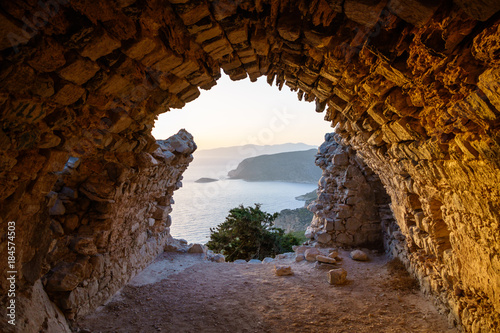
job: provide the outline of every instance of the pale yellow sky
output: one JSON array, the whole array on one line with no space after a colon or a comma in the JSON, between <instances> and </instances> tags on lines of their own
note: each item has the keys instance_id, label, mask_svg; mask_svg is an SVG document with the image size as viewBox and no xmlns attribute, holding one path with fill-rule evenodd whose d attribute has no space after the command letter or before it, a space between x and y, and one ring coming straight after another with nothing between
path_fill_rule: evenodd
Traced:
<instances>
[{"instance_id":1,"label":"pale yellow sky","mask_svg":"<svg viewBox=\"0 0 500 333\"><path fill-rule=\"evenodd\" d=\"M232 81L224 75L210 91L201 90L201 95L181 109L175 109L160 115L152 132L155 139L165 139L174 134L183 127L193 135L199 149L207 149L248 144L265 145L300 142L313 145L319 145L323 142L324 134L333 131L328 122L324 121L324 113L315 113L315 104L299 101L295 92L291 92L285 85L280 92L277 87L268 85L265 77L261 77L258 81L253 83L248 79L237 81Z\"/></svg>"}]
</instances>

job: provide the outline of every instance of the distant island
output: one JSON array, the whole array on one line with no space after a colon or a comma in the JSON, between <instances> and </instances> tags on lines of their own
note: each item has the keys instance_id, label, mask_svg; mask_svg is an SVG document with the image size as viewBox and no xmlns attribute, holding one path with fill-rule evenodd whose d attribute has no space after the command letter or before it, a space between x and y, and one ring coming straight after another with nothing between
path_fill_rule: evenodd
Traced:
<instances>
[{"instance_id":1,"label":"distant island","mask_svg":"<svg viewBox=\"0 0 500 333\"><path fill-rule=\"evenodd\" d=\"M248 181L277 181L303 183L317 183L322 174L321 169L314 164L317 149L309 149L311 150L289 152L266 155L262 155L245 159L233 170L228 173L229 178L234 179L242 179Z\"/></svg>"},{"instance_id":2,"label":"distant island","mask_svg":"<svg viewBox=\"0 0 500 333\"><path fill-rule=\"evenodd\" d=\"M209 183L219 181L216 179L203 177L198 179L194 182L199 183Z\"/></svg>"}]
</instances>

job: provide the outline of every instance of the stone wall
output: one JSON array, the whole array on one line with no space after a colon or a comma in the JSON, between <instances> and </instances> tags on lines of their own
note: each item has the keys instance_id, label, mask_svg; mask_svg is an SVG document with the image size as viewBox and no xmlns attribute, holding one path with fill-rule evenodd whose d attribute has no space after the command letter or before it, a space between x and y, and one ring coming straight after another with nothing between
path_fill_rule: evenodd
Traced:
<instances>
[{"instance_id":1,"label":"stone wall","mask_svg":"<svg viewBox=\"0 0 500 333\"><path fill-rule=\"evenodd\" d=\"M63 332L64 317L70 320L85 314L101 305L162 252L168 239L174 191L182 186L182 174L193 159L192 154L196 148L191 135L183 130L167 140L159 141L156 149L150 153L138 152L109 153L99 158L78 158L70 157L62 170L56 173L57 181L45 200L46 209L42 210L43 228L29 246L40 258L40 271L21 271L24 276L31 273L34 278L42 274L41 280L36 280L34 289L24 286L19 293L18 316L25 320L17 322L19 332L38 332L47 318L50 324L49 331ZM55 322L53 313L62 311L60 320ZM55 310L46 302L47 298L56 304Z\"/></svg>"},{"instance_id":2,"label":"stone wall","mask_svg":"<svg viewBox=\"0 0 500 333\"><path fill-rule=\"evenodd\" d=\"M263 1L231 0L144 0L2 1L0 13L0 228L0 258L7 258L6 233L8 220L17 222L16 254L19 290L32 288L39 279L57 266L47 265L52 241L51 221L46 196L53 190L64 167L70 156L81 159L80 169L88 164L89 175L107 166L107 159L129 154L153 153L156 148L150 132L157 114L185 105L199 95L199 89L210 89L224 70L233 80L266 76L269 83L297 91L299 99L316 102L316 112L325 112L325 119L333 123L344 144L352 147L381 180L392 200L392 209L401 232L398 254L407 260L410 269L420 275L422 283L449 311L451 319L469 331L491 331L500 324L500 254L499 224L500 140L499 131L500 107L499 76L500 5L499 1L448 0L434 1L367 0ZM3 296L8 284L3 278L0 282ZM103 183L116 189L115 180ZM5 272L6 261L1 260L0 269Z\"/></svg>"},{"instance_id":3,"label":"stone wall","mask_svg":"<svg viewBox=\"0 0 500 333\"><path fill-rule=\"evenodd\" d=\"M314 217L307 231L306 236L322 245L333 245L350 247L361 246L375 248L383 248L383 240L382 225L391 225L395 223L390 210L390 199L377 176L356 154L352 148L344 146L340 143L341 139L338 135L333 133L325 135L325 141L319 148L316 157L316 164L324 171L318 185L318 198L308 206L309 210L314 213Z\"/></svg>"}]
</instances>

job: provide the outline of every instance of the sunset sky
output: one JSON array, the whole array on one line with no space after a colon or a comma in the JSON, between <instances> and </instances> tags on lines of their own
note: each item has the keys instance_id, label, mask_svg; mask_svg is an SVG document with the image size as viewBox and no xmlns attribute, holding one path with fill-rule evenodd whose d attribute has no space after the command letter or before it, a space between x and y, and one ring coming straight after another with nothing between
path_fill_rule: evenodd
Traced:
<instances>
[{"instance_id":1,"label":"sunset sky","mask_svg":"<svg viewBox=\"0 0 500 333\"><path fill-rule=\"evenodd\" d=\"M315 113L315 104L299 101L295 92L291 92L286 85L280 92L277 87L268 85L265 77L261 77L258 81L253 83L248 79L237 81L232 81L224 75L210 91L201 90L201 95L181 109L175 109L160 115L152 132L156 139L165 139L174 134L183 127L192 134L200 150L204 149L251 144L264 145L301 142L306 144L319 145L323 142L324 134L333 131L328 122L324 121L324 113Z\"/></svg>"}]
</instances>

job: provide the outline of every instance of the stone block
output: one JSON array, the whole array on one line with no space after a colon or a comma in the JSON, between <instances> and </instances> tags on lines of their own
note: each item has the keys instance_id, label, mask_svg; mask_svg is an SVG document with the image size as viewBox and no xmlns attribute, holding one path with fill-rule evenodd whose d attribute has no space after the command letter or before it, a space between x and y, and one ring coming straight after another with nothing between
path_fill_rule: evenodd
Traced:
<instances>
[{"instance_id":1,"label":"stone block","mask_svg":"<svg viewBox=\"0 0 500 333\"><path fill-rule=\"evenodd\" d=\"M293 275L293 272L291 266L277 265L274 266L275 272L275 274L278 276L288 276Z\"/></svg>"},{"instance_id":2,"label":"stone block","mask_svg":"<svg viewBox=\"0 0 500 333\"><path fill-rule=\"evenodd\" d=\"M200 44L212 39L223 36L223 32L221 28L217 25L216 25L212 27L212 28L204 30L196 34L195 41Z\"/></svg>"},{"instance_id":3,"label":"stone block","mask_svg":"<svg viewBox=\"0 0 500 333\"><path fill-rule=\"evenodd\" d=\"M112 95L110 96L116 95L123 91L133 88L133 87L132 83L122 76L118 74L113 74L99 89L99 93L103 95Z\"/></svg>"},{"instance_id":4,"label":"stone block","mask_svg":"<svg viewBox=\"0 0 500 333\"><path fill-rule=\"evenodd\" d=\"M328 256L318 255L317 254L316 259L319 262L331 264L335 264L338 262L333 258Z\"/></svg>"},{"instance_id":5,"label":"stone block","mask_svg":"<svg viewBox=\"0 0 500 333\"><path fill-rule=\"evenodd\" d=\"M315 237L318 242L324 244L325 244L331 241L332 238L330 234L326 232L323 231L321 232L316 233Z\"/></svg>"},{"instance_id":6,"label":"stone block","mask_svg":"<svg viewBox=\"0 0 500 333\"><path fill-rule=\"evenodd\" d=\"M267 56L269 52L270 48L269 42L267 38L266 31L262 29L258 29L254 34L250 36L250 41L251 45L255 50L255 52L259 55L263 56Z\"/></svg>"},{"instance_id":7,"label":"stone block","mask_svg":"<svg viewBox=\"0 0 500 333\"><path fill-rule=\"evenodd\" d=\"M462 101L455 105L454 108L458 113L477 122L484 123L483 121L493 121L497 119L497 114L490 108L486 102L488 99L485 94L478 95L475 91L467 97ZM496 95L491 98L495 99Z\"/></svg>"},{"instance_id":8,"label":"stone block","mask_svg":"<svg viewBox=\"0 0 500 333\"><path fill-rule=\"evenodd\" d=\"M48 278L45 286L46 290L51 292L66 291L70 291L76 288L81 281L87 276L88 270L91 266L88 263L88 257L72 263L68 263L62 262L52 270L52 274Z\"/></svg>"},{"instance_id":9,"label":"stone block","mask_svg":"<svg viewBox=\"0 0 500 333\"><path fill-rule=\"evenodd\" d=\"M340 205L337 205L338 212L337 213L337 218L340 219L345 219L351 217L353 213L352 208L351 206L343 204L338 204Z\"/></svg>"},{"instance_id":10,"label":"stone block","mask_svg":"<svg viewBox=\"0 0 500 333\"><path fill-rule=\"evenodd\" d=\"M151 52L155 49L157 44L154 40L147 37L145 37L123 50L124 53L129 57L136 60L139 60Z\"/></svg>"},{"instance_id":11,"label":"stone block","mask_svg":"<svg viewBox=\"0 0 500 333\"><path fill-rule=\"evenodd\" d=\"M337 243L348 246L353 244L354 240L353 236L345 233L341 233L337 235L335 240L336 242Z\"/></svg>"},{"instance_id":12,"label":"stone block","mask_svg":"<svg viewBox=\"0 0 500 333\"><path fill-rule=\"evenodd\" d=\"M107 55L115 50L121 46L121 42L115 39L105 31L103 30L98 32L83 49L81 52L82 56L89 58L94 61L103 56Z\"/></svg>"},{"instance_id":13,"label":"stone block","mask_svg":"<svg viewBox=\"0 0 500 333\"><path fill-rule=\"evenodd\" d=\"M236 1L230 0L220 0L218 1L214 1L210 2L210 3L212 7L212 11L214 16L217 21L220 21L235 14L236 14L238 7L240 3Z\"/></svg>"},{"instance_id":14,"label":"stone block","mask_svg":"<svg viewBox=\"0 0 500 333\"><path fill-rule=\"evenodd\" d=\"M369 259L368 255L364 252L360 250L355 250L350 253L350 257L354 260L359 261L368 261Z\"/></svg>"},{"instance_id":15,"label":"stone block","mask_svg":"<svg viewBox=\"0 0 500 333\"><path fill-rule=\"evenodd\" d=\"M70 83L69 83L65 85L55 94L54 98L54 102L55 102L61 105L70 105L78 101L85 91L85 89L77 85Z\"/></svg>"},{"instance_id":16,"label":"stone block","mask_svg":"<svg viewBox=\"0 0 500 333\"><path fill-rule=\"evenodd\" d=\"M403 73L389 65L389 64L382 62L375 68L375 73L383 76L388 80L392 82L401 87L402 87L410 83L410 81Z\"/></svg>"},{"instance_id":17,"label":"stone block","mask_svg":"<svg viewBox=\"0 0 500 333\"><path fill-rule=\"evenodd\" d=\"M371 28L378 22L381 13L387 2L386 0L370 0L366 1L350 0L346 0L344 3L344 12L347 17L351 20L358 23Z\"/></svg>"},{"instance_id":18,"label":"stone block","mask_svg":"<svg viewBox=\"0 0 500 333\"><path fill-rule=\"evenodd\" d=\"M65 50L64 47L51 38L45 38L42 43L37 49L31 60L28 61L29 65L39 72L52 72L59 68L63 66L66 62L64 54Z\"/></svg>"},{"instance_id":19,"label":"stone block","mask_svg":"<svg viewBox=\"0 0 500 333\"><path fill-rule=\"evenodd\" d=\"M184 78L200 69L200 67L198 63L188 60L189 61L185 61L178 66L172 69L171 73L177 76L177 77Z\"/></svg>"},{"instance_id":20,"label":"stone block","mask_svg":"<svg viewBox=\"0 0 500 333\"><path fill-rule=\"evenodd\" d=\"M72 247L73 251L77 252L77 253L85 255L90 256L97 254L97 248L92 237L82 237L80 238L76 238L76 239L72 241Z\"/></svg>"},{"instance_id":21,"label":"stone block","mask_svg":"<svg viewBox=\"0 0 500 333\"><path fill-rule=\"evenodd\" d=\"M209 53L210 56L216 60L220 59L232 53L233 51L232 47L231 46L228 41L224 38L220 38L220 39L213 40L209 43L202 46L202 47L205 52Z\"/></svg>"},{"instance_id":22,"label":"stone block","mask_svg":"<svg viewBox=\"0 0 500 333\"><path fill-rule=\"evenodd\" d=\"M334 155L332 159L333 165L338 166L345 166L349 165L349 157L347 153L345 152L341 152L339 153Z\"/></svg>"},{"instance_id":23,"label":"stone block","mask_svg":"<svg viewBox=\"0 0 500 333\"><path fill-rule=\"evenodd\" d=\"M487 20L496 13L500 10L500 2L493 0L483 0L479 1L463 0L454 0L454 3L458 4L463 10L466 13L471 17L478 20L483 21Z\"/></svg>"},{"instance_id":24,"label":"stone block","mask_svg":"<svg viewBox=\"0 0 500 333\"><path fill-rule=\"evenodd\" d=\"M328 282L332 285L342 285L346 283L347 281L347 272L346 270L342 268L337 268L339 269L333 269L328 272Z\"/></svg>"},{"instance_id":25,"label":"stone block","mask_svg":"<svg viewBox=\"0 0 500 333\"><path fill-rule=\"evenodd\" d=\"M278 34L284 39L292 42L297 40L300 36L301 31L300 26L302 25L296 24L295 18L290 16L283 16L279 18L277 30L278 30Z\"/></svg>"},{"instance_id":26,"label":"stone block","mask_svg":"<svg viewBox=\"0 0 500 333\"><path fill-rule=\"evenodd\" d=\"M321 255L321 252L316 248L310 248L305 250L304 255L306 260L312 262L316 261L316 257L317 255Z\"/></svg>"},{"instance_id":27,"label":"stone block","mask_svg":"<svg viewBox=\"0 0 500 333\"><path fill-rule=\"evenodd\" d=\"M421 27L425 25L430 19L441 4L442 1L436 1L428 2L430 1L408 0L390 0L387 7L389 8L389 10L407 22L412 24L417 27Z\"/></svg>"},{"instance_id":28,"label":"stone block","mask_svg":"<svg viewBox=\"0 0 500 333\"><path fill-rule=\"evenodd\" d=\"M354 217L351 217L346 220L346 229L353 232L359 229L363 224L363 222L358 219Z\"/></svg>"},{"instance_id":29,"label":"stone block","mask_svg":"<svg viewBox=\"0 0 500 333\"><path fill-rule=\"evenodd\" d=\"M77 58L58 72L61 77L66 80L76 84L81 85L85 83L93 77L100 68L96 63L83 58Z\"/></svg>"},{"instance_id":30,"label":"stone block","mask_svg":"<svg viewBox=\"0 0 500 333\"><path fill-rule=\"evenodd\" d=\"M479 77L478 86L498 112L500 112L500 68L492 68L483 72Z\"/></svg>"},{"instance_id":31,"label":"stone block","mask_svg":"<svg viewBox=\"0 0 500 333\"><path fill-rule=\"evenodd\" d=\"M153 65L151 67L155 70L165 73L172 73L179 77L183 78L187 75L193 72L183 73L182 70L185 70L188 64L193 64L190 61L183 64L183 58L178 56L172 51L166 51L161 60L160 60ZM194 71L199 67L197 65L195 69L191 70Z\"/></svg>"},{"instance_id":32,"label":"stone block","mask_svg":"<svg viewBox=\"0 0 500 333\"><path fill-rule=\"evenodd\" d=\"M194 24L198 22L204 18L210 15L210 12L208 7L205 3L201 3L200 5L194 6L190 4L189 6L177 7L176 8L179 15L183 21L185 25L189 26Z\"/></svg>"},{"instance_id":33,"label":"stone block","mask_svg":"<svg viewBox=\"0 0 500 333\"><path fill-rule=\"evenodd\" d=\"M367 111L370 116L380 125L383 125L387 123L390 119L386 117L386 116L383 111L383 104L379 102L373 104L369 107Z\"/></svg>"},{"instance_id":34,"label":"stone block","mask_svg":"<svg viewBox=\"0 0 500 333\"><path fill-rule=\"evenodd\" d=\"M248 30L246 24L242 27L237 29L225 29L226 35L231 44L241 44L247 42L248 42Z\"/></svg>"}]
</instances>

